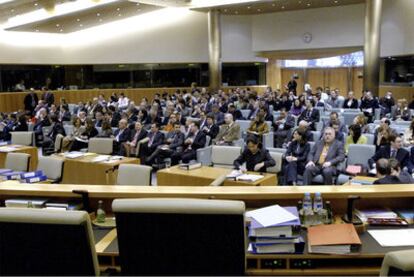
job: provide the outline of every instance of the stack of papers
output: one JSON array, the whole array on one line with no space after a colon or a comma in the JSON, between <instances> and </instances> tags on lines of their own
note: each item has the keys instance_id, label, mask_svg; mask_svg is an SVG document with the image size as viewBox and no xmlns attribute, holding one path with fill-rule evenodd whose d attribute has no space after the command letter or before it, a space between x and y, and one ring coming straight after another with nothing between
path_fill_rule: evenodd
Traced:
<instances>
[{"instance_id":1,"label":"stack of papers","mask_svg":"<svg viewBox=\"0 0 414 277\"><path fill-rule=\"evenodd\" d=\"M76 151L72 151L74 152L69 152L64 154L65 158L73 159L78 158L84 156L85 153Z\"/></svg>"},{"instance_id":2,"label":"stack of papers","mask_svg":"<svg viewBox=\"0 0 414 277\"><path fill-rule=\"evenodd\" d=\"M245 181L254 182L263 178L265 177L263 175L247 174L243 174L241 175L236 177L236 180L239 181Z\"/></svg>"},{"instance_id":3,"label":"stack of papers","mask_svg":"<svg viewBox=\"0 0 414 277\"><path fill-rule=\"evenodd\" d=\"M300 230L300 221L298 215L297 207L281 207L277 205L267 207L245 213L251 219L251 223L249 227L249 234L250 242L248 251L255 253L302 253L304 248L304 243L303 238L301 238L298 231Z\"/></svg>"},{"instance_id":4,"label":"stack of papers","mask_svg":"<svg viewBox=\"0 0 414 277\"><path fill-rule=\"evenodd\" d=\"M373 230L369 230L368 233L383 247L389 247L410 246L414 246L414 229L410 228L410 229L405 228L403 229L393 229Z\"/></svg>"},{"instance_id":5,"label":"stack of papers","mask_svg":"<svg viewBox=\"0 0 414 277\"><path fill-rule=\"evenodd\" d=\"M17 148L13 146L4 146L0 147L0 152L6 152L4 153L11 152L12 152L16 150Z\"/></svg>"},{"instance_id":6,"label":"stack of papers","mask_svg":"<svg viewBox=\"0 0 414 277\"><path fill-rule=\"evenodd\" d=\"M93 161L91 162L100 162L107 161L111 158L110 157L109 155L99 155L91 160Z\"/></svg>"}]
</instances>

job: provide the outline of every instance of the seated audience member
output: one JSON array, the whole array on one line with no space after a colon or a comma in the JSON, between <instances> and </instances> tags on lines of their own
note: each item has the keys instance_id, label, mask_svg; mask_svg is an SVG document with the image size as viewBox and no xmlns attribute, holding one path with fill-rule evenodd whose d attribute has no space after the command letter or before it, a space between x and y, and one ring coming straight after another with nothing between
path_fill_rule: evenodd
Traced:
<instances>
[{"instance_id":1,"label":"seated audience member","mask_svg":"<svg viewBox=\"0 0 414 277\"><path fill-rule=\"evenodd\" d=\"M220 126L221 125L224 123L224 114L219 110L219 106L215 104L213 106L212 104L212 109L211 114L214 116L216 124Z\"/></svg>"},{"instance_id":2,"label":"seated audience member","mask_svg":"<svg viewBox=\"0 0 414 277\"><path fill-rule=\"evenodd\" d=\"M413 146L414 144L414 118L411 122L410 127L405 130L403 138L403 145L407 147L408 146Z\"/></svg>"},{"instance_id":3,"label":"seated audience member","mask_svg":"<svg viewBox=\"0 0 414 277\"><path fill-rule=\"evenodd\" d=\"M394 158L398 160L399 161L402 168L407 167L409 164L409 152L403 148L402 147L402 140L400 136L397 136L393 134L391 134L388 139L389 139L390 144L389 145L385 145L379 148L379 149L368 161L370 168L373 168L378 160L382 158L388 159L390 158Z\"/></svg>"},{"instance_id":4,"label":"seated audience member","mask_svg":"<svg viewBox=\"0 0 414 277\"><path fill-rule=\"evenodd\" d=\"M360 125L354 124L349 127L349 134L346 138L345 149L345 153L348 153L349 147L349 145L354 144L367 144L367 137L363 135L362 134Z\"/></svg>"},{"instance_id":5,"label":"seated audience member","mask_svg":"<svg viewBox=\"0 0 414 277\"><path fill-rule=\"evenodd\" d=\"M335 139L339 141L344 144L345 142L345 137L344 132L340 132L340 124L339 120L335 121L331 121L329 127L332 127L335 131Z\"/></svg>"},{"instance_id":6,"label":"seated audience member","mask_svg":"<svg viewBox=\"0 0 414 277\"><path fill-rule=\"evenodd\" d=\"M331 92L329 99L326 102L325 100L325 104L328 110L331 110L333 108L341 108L340 104L341 104L340 100L339 99L339 91L340 90L336 89L332 91Z\"/></svg>"},{"instance_id":7,"label":"seated audience member","mask_svg":"<svg viewBox=\"0 0 414 277\"><path fill-rule=\"evenodd\" d=\"M39 112L39 117L37 117L37 121L33 128L33 130L35 134L36 145L39 146L41 141L43 140L43 127L46 127L51 125L46 109L41 109Z\"/></svg>"},{"instance_id":8,"label":"seated audience member","mask_svg":"<svg viewBox=\"0 0 414 277\"><path fill-rule=\"evenodd\" d=\"M84 131L80 135L75 137L72 145L70 151L78 151L84 148L87 148L89 139L98 135L98 132L93 123L92 119L88 118L87 117Z\"/></svg>"},{"instance_id":9,"label":"seated audience member","mask_svg":"<svg viewBox=\"0 0 414 277\"><path fill-rule=\"evenodd\" d=\"M215 139L217 135L219 132L219 126L214 123L214 116L212 115L208 115L206 120L206 124L202 127L201 131L202 131L208 136L212 139L211 140Z\"/></svg>"},{"instance_id":10,"label":"seated audience member","mask_svg":"<svg viewBox=\"0 0 414 277\"><path fill-rule=\"evenodd\" d=\"M66 134L62 124L58 119L58 115L51 115L50 118L51 125L51 129L48 134L49 135L45 136L42 144L42 151L43 155L50 155L53 151L54 153L54 149L56 138L59 135L66 136Z\"/></svg>"},{"instance_id":11,"label":"seated audience member","mask_svg":"<svg viewBox=\"0 0 414 277\"><path fill-rule=\"evenodd\" d=\"M87 115L86 117L86 112L81 112L78 114L78 118L80 119L82 125L85 125L86 123Z\"/></svg>"},{"instance_id":12,"label":"seated audience member","mask_svg":"<svg viewBox=\"0 0 414 277\"><path fill-rule=\"evenodd\" d=\"M320 117L319 112L318 110L314 108L314 104L313 101L309 100L307 100L305 101L306 105L306 108L301 114L298 119L299 122L303 120L309 123L309 129L315 131L316 129L316 123L319 122Z\"/></svg>"},{"instance_id":13,"label":"seated audience member","mask_svg":"<svg viewBox=\"0 0 414 277\"><path fill-rule=\"evenodd\" d=\"M379 126L375 131L374 135L374 139L377 151L381 146L384 146L390 144L390 139L389 139L391 135L398 136L397 132L393 129L390 126L391 123L389 119L385 118L382 118Z\"/></svg>"},{"instance_id":14,"label":"seated audience member","mask_svg":"<svg viewBox=\"0 0 414 277\"><path fill-rule=\"evenodd\" d=\"M174 113L170 115L167 123L163 128L164 131L169 132L173 130L174 130L174 126L177 121L177 117Z\"/></svg>"},{"instance_id":15,"label":"seated audience member","mask_svg":"<svg viewBox=\"0 0 414 277\"><path fill-rule=\"evenodd\" d=\"M72 121L73 125L73 129L72 133L68 134L63 138L62 145L62 152L65 152L69 150L70 149L75 138L76 137L78 137L84 132L85 128L86 127L82 126L80 119L77 117L75 117Z\"/></svg>"},{"instance_id":16,"label":"seated audience member","mask_svg":"<svg viewBox=\"0 0 414 277\"><path fill-rule=\"evenodd\" d=\"M412 117L411 112L412 111L408 108L408 104L406 99L399 99L397 103L397 105L391 107L391 117L393 121L399 120L402 121L410 121Z\"/></svg>"},{"instance_id":17,"label":"seated audience member","mask_svg":"<svg viewBox=\"0 0 414 277\"><path fill-rule=\"evenodd\" d=\"M344 102L342 108L345 109L358 109L359 104L357 99L354 98L354 93L353 91L349 91L347 97Z\"/></svg>"},{"instance_id":18,"label":"seated audience member","mask_svg":"<svg viewBox=\"0 0 414 277\"><path fill-rule=\"evenodd\" d=\"M102 113L102 112L99 111L95 113L95 127L97 128L102 127L102 123L104 119L104 117Z\"/></svg>"},{"instance_id":19,"label":"seated audience member","mask_svg":"<svg viewBox=\"0 0 414 277\"><path fill-rule=\"evenodd\" d=\"M147 157L156 150L158 146L163 144L164 140L164 135L163 133L159 131L159 125L155 123L153 123L152 125L151 123L151 128L149 133L148 136L148 141L141 144L140 147L139 156L141 161L145 162Z\"/></svg>"},{"instance_id":20,"label":"seated audience member","mask_svg":"<svg viewBox=\"0 0 414 277\"><path fill-rule=\"evenodd\" d=\"M117 102L118 105L117 106L119 110L126 110L128 108L129 104L129 99L123 94L125 93L120 93L119 98Z\"/></svg>"},{"instance_id":21,"label":"seated audience member","mask_svg":"<svg viewBox=\"0 0 414 277\"><path fill-rule=\"evenodd\" d=\"M263 134L265 134L269 132L269 128L267 123L264 121L264 117L261 111L256 116L256 117L251 123L248 129L247 130L247 134L256 136L260 139L262 138Z\"/></svg>"},{"instance_id":22,"label":"seated audience member","mask_svg":"<svg viewBox=\"0 0 414 277\"><path fill-rule=\"evenodd\" d=\"M240 125L233 121L233 118L231 114L226 114L225 117L225 124L221 126L219 132L216 137L213 141L214 144L219 145L233 145L233 143L239 139L240 139Z\"/></svg>"},{"instance_id":23,"label":"seated audience member","mask_svg":"<svg viewBox=\"0 0 414 277\"><path fill-rule=\"evenodd\" d=\"M374 185L379 184L402 184L401 180L399 179L398 175L392 174L391 166L390 165L390 161L384 158L382 158L377 161L376 160L377 178L379 179L373 182Z\"/></svg>"},{"instance_id":24,"label":"seated audience member","mask_svg":"<svg viewBox=\"0 0 414 277\"><path fill-rule=\"evenodd\" d=\"M174 152L171 157L172 165L177 165L181 159L183 163L188 163L192 160L197 158L196 152L197 154L197 149L204 148L206 141L206 136L199 128L200 126L198 122L193 122L190 127L190 131L189 135L185 139L183 145L183 152L179 153L180 152Z\"/></svg>"},{"instance_id":25,"label":"seated audience member","mask_svg":"<svg viewBox=\"0 0 414 277\"><path fill-rule=\"evenodd\" d=\"M300 101L299 99L296 99L293 104L289 112L291 115L296 116L300 116L304 109L304 107Z\"/></svg>"},{"instance_id":26,"label":"seated audience member","mask_svg":"<svg viewBox=\"0 0 414 277\"><path fill-rule=\"evenodd\" d=\"M119 126L117 130L115 131L114 135L113 152L119 154L123 154L121 146L124 143L130 140L131 135L131 131L128 127L128 121L125 119L121 119L119 122Z\"/></svg>"},{"instance_id":27,"label":"seated audience member","mask_svg":"<svg viewBox=\"0 0 414 277\"><path fill-rule=\"evenodd\" d=\"M240 110L236 109L235 105L233 104L229 104L228 107L228 113L232 114L235 121L236 120L244 120L244 118Z\"/></svg>"},{"instance_id":28,"label":"seated audience member","mask_svg":"<svg viewBox=\"0 0 414 277\"><path fill-rule=\"evenodd\" d=\"M99 132L97 137L106 138L113 138L114 136L113 129L112 129L110 121L104 119L101 125L101 130Z\"/></svg>"},{"instance_id":29,"label":"seated audience member","mask_svg":"<svg viewBox=\"0 0 414 277\"><path fill-rule=\"evenodd\" d=\"M376 98L373 97L371 92L369 91L365 91L363 96L361 100L360 108L361 110L368 119L367 123L372 123L375 113L375 109L379 108L379 104Z\"/></svg>"},{"instance_id":30,"label":"seated audience member","mask_svg":"<svg viewBox=\"0 0 414 277\"><path fill-rule=\"evenodd\" d=\"M313 135L309 128L309 123L303 120L299 122L297 129L304 133L307 141L313 141ZM290 143L293 139L293 133L291 133L288 138L287 141L288 143L286 144L290 144Z\"/></svg>"},{"instance_id":31,"label":"seated audience member","mask_svg":"<svg viewBox=\"0 0 414 277\"><path fill-rule=\"evenodd\" d=\"M353 121L353 124L359 125L361 128L361 132L364 133L370 133L370 131L369 127L367 123L367 119L364 115L360 114L355 117Z\"/></svg>"},{"instance_id":32,"label":"seated audience member","mask_svg":"<svg viewBox=\"0 0 414 277\"><path fill-rule=\"evenodd\" d=\"M263 114L264 120L264 121L268 121L273 122L274 118L272 114L268 111L267 107L264 107L264 106L259 109L259 113Z\"/></svg>"},{"instance_id":33,"label":"seated audience member","mask_svg":"<svg viewBox=\"0 0 414 277\"><path fill-rule=\"evenodd\" d=\"M262 147L259 147L259 141L257 137L252 136L247 139L247 147L238 158L234 161L234 165L236 169L240 169L243 164L246 163L246 167L247 171L266 172L267 167L272 167L276 165L275 161L270 155L267 149L263 149Z\"/></svg>"},{"instance_id":34,"label":"seated audience member","mask_svg":"<svg viewBox=\"0 0 414 277\"><path fill-rule=\"evenodd\" d=\"M121 114L117 109L116 111L116 107L112 106L109 106L108 109L108 115L111 115L111 126L113 127L117 127L119 123L119 120L121 120Z\"/></svg>"},{"instance_id":35,"label":"seated audience member","mask_svg":"<svg viewBox=\"0 0 414 277\"><path fill-rule=\"evenodd\" d=\"M393 92L389 91L385 94L385 96L381 98L380 97L379 104L382 109L382 110L381 114L384 115L391 113L391 108L395 105L395 101L392 95L392 93Z\"/></svg>"},{"instance_id":36,"label":"seated audience member","mask_svg":"<svg viewBox=\"0 0 414 277\"><path fill-rule=\"evenodd\" d=\"M37 95L33 89L29 89L31 90L28 92L24 98L24 103L25 111L30 111L30 113L32 116L39 100Z\"/></svg>"},{"instance_id":37,"label":"seated audience member","mask_svg":"<svg viewBox=\"0 0 414 277\"><path fill-rule=\"evenodd\" d=\"M340 121L339 116L337 112L333 111L334 112L331 112L329 116L329 120L325 121L323 121L323 125L322 130L329 126L331 126L331 122L335 122L339 124L339 128L338 132L345 133L348 131L346 125L342 122Z\"/></svg>"},{"instance_id":38,"label":"seated audience member","mask_svg":"<svg viewBox=\"0 0 414 277\"><path fill-rule=\"evenodd\" d=\"M132 153L137 153L138 158L139 156L139 150L140 144L144 143L144 141L148 141L147 135L148 133L143 127L142 123L138 121L135 124L133 133L130 138L130 140L122 144L123 150L124 148L123 152L125 156L130 157Z\"/></svg>"},{"instance_id":39,"label":"seated audience member","mask_svg":"<svg viewBox=\"0 0 414 277\"><path fill-rule=\"evenodd\" d=\"M146 159L146 164L151 165L155 162L159 164L163 159L171 157L174 153L181 153L184 141L184 135L181 131L180 124L176 122L174 126L174 129L169 132L166 137L164 144L158 146L156 150Z\"/></svg>"},{"instance_id":40,"label":"seated audience member","mask_svg":"<svg viewBox=\"0 0 414 277\"><path fill-rule=\"evenodd\" d=\"M274 136L274 147L277 148L282 148L284 143L285 143L287 138L289 137L292 130L295 125L295 119L292 115L288 114L285 108L280 109L280 116L273 122Z\"/></svg>"},{"instance_id":41,"label":"seated audience member","mask_svg":"<svg viewBox=\"0 0 414 277\"><path fill-rule=\"evenodd\" d=\"M69 110L67 105L61 105L59 113L59 121L63 122L66 121L71 121L71 114Z\"/></svg>"},{"instance_id":42,"label":"seated audience member","mask_svg":"<svg viewBox=\"0 0 414 277\"><path fill-rule=\"evenodd\" d=\"M305 167L303 185L311 185L313 177L319 174L322 174L324 181L324 185L333 185L333 178L337 173L337 167L340 163L344 161L345 157L344 150L344 144L335 139L335 131L332 127L327 127L324 132L323 139L315 143L309 154L307 159L308 161Z\"/></svg>"},{"instance_id":43,"label":"seated audience member","mask_svg":"<svg viewBox=\"0 0 414 277\"><path fill-rule=\"evenodd\" d=\"M293 131L293 139L288 148L284 156L284 164L283 168L285 185L296 185L298 175L303 175L305 168L307 160L308 155L310 151L310 146L308 142L307 143L306 133L298 129Z\"/></svg>"},{"instance_id":44,"label":"seated audience member","mask_svg":"<svg viewBox=\"0 0 414 277\"><path fill-rule=\"evenodd\" d=\"M10 141L11 139L11 132L16 128L18 123L16 114L9 114L6 121L2 123L3 127L2 134L2 139L5 141Z\"/></svg>"},{"instance_id":45,"label":"seated audience member","mask_svg":"<svg viewBox=\"0 0 414 277\"><path fill-rule=\"evenodd\" d=\"M399 161L393 158L391 158L389 159L389 163L391 170L391 175L397 176L403 185L404 184L413 184L414 182L414 181L411 175L407 172L401 169L401 167Z\"/></svg>"}]
</instances>

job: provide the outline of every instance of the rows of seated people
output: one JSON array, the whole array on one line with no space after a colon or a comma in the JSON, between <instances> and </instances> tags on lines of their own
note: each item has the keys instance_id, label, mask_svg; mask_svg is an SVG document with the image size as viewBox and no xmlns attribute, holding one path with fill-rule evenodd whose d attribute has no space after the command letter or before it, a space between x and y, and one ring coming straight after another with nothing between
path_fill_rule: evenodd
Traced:
<instances>
[{"instance_id":1,"label":"rows of seated people","mask_svg":"<svg viewBox=\"0 0 414 277\"><path fill-rule=\"evenodd\" d=\"M413 133L414 121L410 123L412 115L406 100L402 99L395 101L390 91L380 99L372 96L371 92L365 91L360 99L355 99L351 91L346 98L339 96L339 91L319 88L314 93L310 90L298 95L291 91L282 92L269 88L260 96L254 91L247 89L237 89L225 91L209 92L203 88L190 91L178 90L173 94L155 94L154 100L150 102L144 97L138 105L129 99L122 93L118 95L114 92L108 100L102 94L86 103L69 104L62 98L58 104L51 102L50 92L29 109L25 102L26 110L6 115L2 114L2 140L10 140L10 131L34 130L37 145L42 147L46 155L53 148L57 135L64 136L61 151L75 151L87 148L89 139L93 137L102 137L113 138L114 154L139 157L142 163L150 165L159 165L167 158L171 159L172 164L185 163L197 159L196 150L209 145L238 145L243 147L248 143L242 160L248 164L250 169L261 171L275 162L267 160L269 156L262 153L268 148L282 148L286 151L283 161L283 183L289 185L301 183L305 185L311 184L314 176L322 175L324 184L333 184L351 144L375 144L376 152L369 160L366 170L376 167L376 163L383 158L396 158L403 173L414 173L414 148L409 149L414 142ZM240 158L234 162L235 167L239 167ZM29 93L27 97L34 98L33 93ZM376 121L377 112L381 119ZM309 141L315 142L311 148Z\"/></svg>"}]
</instances>

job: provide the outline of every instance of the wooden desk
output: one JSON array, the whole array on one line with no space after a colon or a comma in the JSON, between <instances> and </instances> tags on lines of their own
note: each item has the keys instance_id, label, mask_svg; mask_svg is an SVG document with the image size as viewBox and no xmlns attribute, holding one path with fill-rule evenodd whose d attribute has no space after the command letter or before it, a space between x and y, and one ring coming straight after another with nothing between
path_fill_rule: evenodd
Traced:
<instances>
[{"instance_id":1,"label":"wooden desk","mask_svg":"<svg viewBox=\"0 0 414 277\"><path fill-rule=\"evenodd\" d=\"M204 166L200 168L191 170L184 170L179 168L179 166L173 166L173 167L166 169L159 170L157 173L157 186L207 186L217 178L224 175L228 175L232 170L232 169L213 167ZM275 174L265 173L263 178L255 182L236 181L228 179L224 182L223 186L273 186L277 185L277 179ZM249 172L249 174L255 174L259 175L259 173L253 172Z\"/></svg>"},{"instance_id":2,"label":"wooden desk","mask_svg":"<svg viewBox=\"0 0 414 277\"><path fill-rule=\"evenodd\" d=\"M26 153L31 155L30 163L29 168L30 171L33 171L37 169L38 159L38 150L37 148L32 146L14 145L8 145L5 147L16 147L16 150L10 152L17 153ZM0 148L0 168L5 168L5 163L6 157L8 152L3 152L1 151L2 147L4 149L2 145Z\"/></svg>"},{"instance_id":3,"label":"wooden desk","mask_svg":"<svg viewBox=\"0 0 414 277\"><path fill-rule=\"evenodd\" d=\"M372 185L374 181L378 180L379 179L375 177L363 176L357 176L351 179L351 185L366 185L364 184Z\"/></svg>"},{"instance_id":4,"label":"wooden desk","mask_svg":"<svg viewBox=\"0 0 414 277\"><path fill-rule=\"evenodd\" d=\"M62 184L82 184L105 185L115 185L116 175L112 172L107 174L106 171L122 164L139 164L139 159L133 158L125 158L125 157L121 160L116 160L109 162L94 162L93 159L100 155L92 153L87 153L88 155L78 158L72 159L64 158L63 154L53 155L60 158L65 159L63 173Z\"/></svg>"},{"instance_id":5,"label":"wooden desk","mask_svg":"<svg viewBox=\"0 0 414 277\"><path fill-rule=\"evenodd\" d=\"M400 250L413 249L414 247L410 246L400 247L382 247L366 232L362 234L359 234L362 244L360 252L350 255L329 255L308 253L306 244L304 254L246 254L246 262L247 266L246 271L247 275L341 275L378 276L383 258L387 252ZM118 259L119 252L116 229L110 229L104 230L94 229L96 247L96 251L102 270L111 267L120 270ZM297 264L303 261L313 264L312 268L302 268ZM303 230L302 235L307 245L307 235L305 230ZM368 229L376 229L371 227Z\"/></svg>"}]
</instances>

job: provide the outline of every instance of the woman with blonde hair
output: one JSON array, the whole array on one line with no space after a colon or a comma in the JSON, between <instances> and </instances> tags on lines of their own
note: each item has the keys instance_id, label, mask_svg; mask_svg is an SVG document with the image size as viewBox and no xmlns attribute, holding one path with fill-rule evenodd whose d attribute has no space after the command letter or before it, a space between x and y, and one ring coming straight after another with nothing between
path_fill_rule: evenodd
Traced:
<instances>
[{"instance_id":1,"label":"woman with blonde hair","mask_svg":"<svg viewBox=\"0 0 414 277\"><path fill-rule=\"evenodd\" d=\"M411 111L408 107L408 103L406 99L399 99L397 103L397 105L393 106L391 110L391 114L393 121L397 120L410 121L412 116L411 115Z\"/></svg>"},{"instance_id":2,"label":"woman with blonde hair","mask_svg":"<svg viewBox=\"0 0 414 277\"><path fill-rule=\"evenodd\" d=\"M68 151L71 147L75 138L79 136L84 132L85 128L82 124L80 118L78 117L74 117L72 121L73 125L73 129L71 133L66 135L63 139L62 144L62 152L64 152Z\"/></svg>"}]
</instances>

